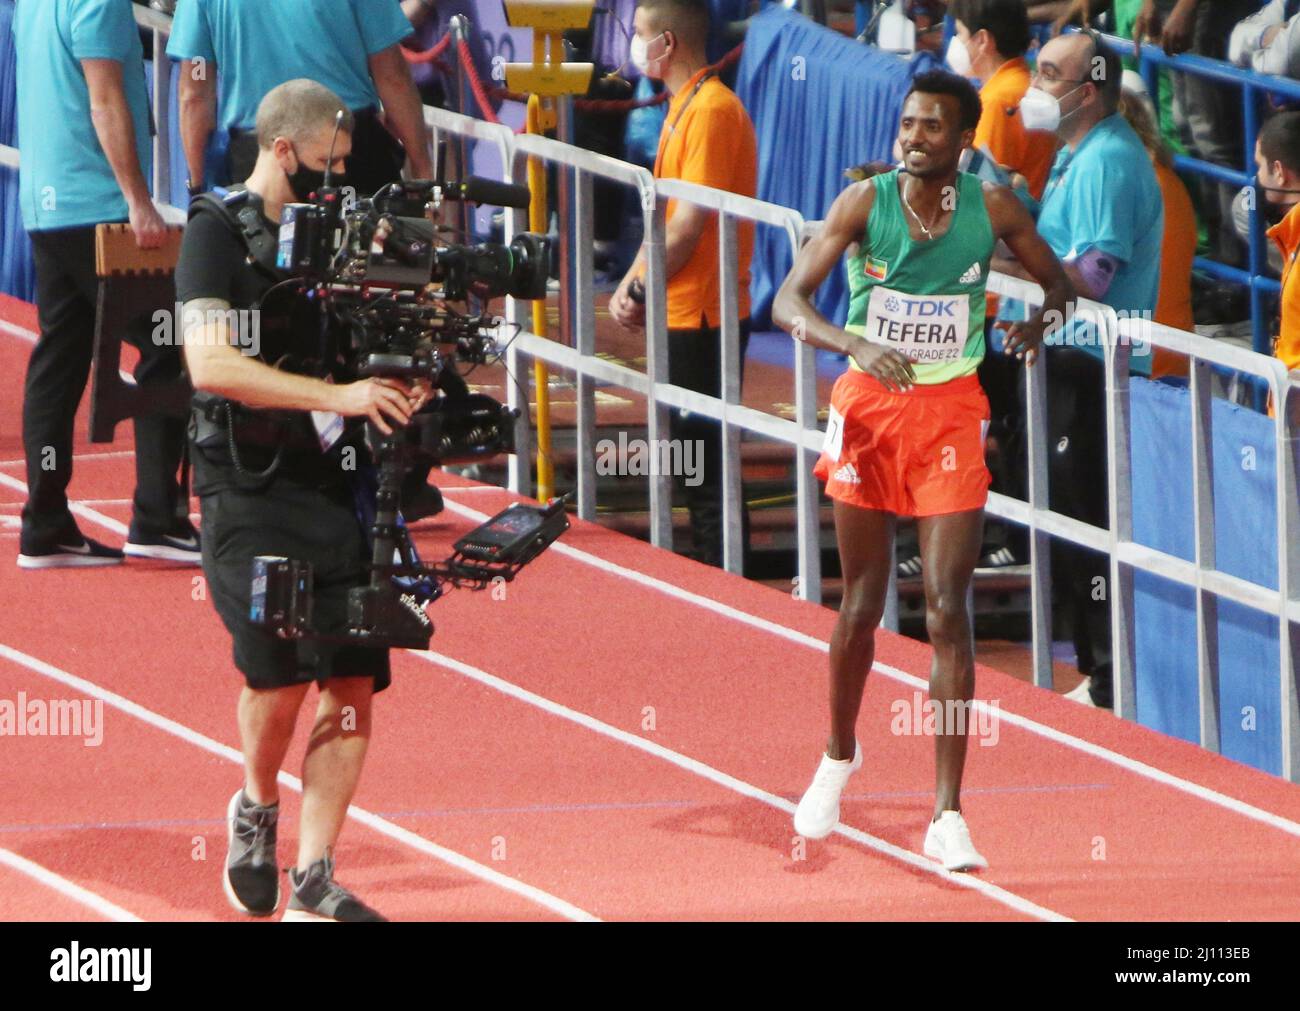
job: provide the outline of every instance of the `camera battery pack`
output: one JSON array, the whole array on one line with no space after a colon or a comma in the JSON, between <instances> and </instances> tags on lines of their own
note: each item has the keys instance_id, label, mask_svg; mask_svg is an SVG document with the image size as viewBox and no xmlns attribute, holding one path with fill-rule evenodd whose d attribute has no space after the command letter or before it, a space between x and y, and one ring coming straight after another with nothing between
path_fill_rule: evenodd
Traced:
<instances>
[{"instance_id":1,"label":"camera battery pack","mask_svg":"<svg viewBox=\"0 0 1300 1011\"><path fill-rule=\"evenodd\" d=\"M285 638L295 638L310 630L312 615L312 569L311 564L277 556L256 556L253 561L253 574L249 618L250 622L268 629Z\"/></svg>"},{"instance_id":2,"label":"camera battery pack","mask_svg":"<svg viewBox=\"0 0 1300 1011\"><path fill-rule=\"evenodd\" d=\"M560 536L568 527L568 520L562 508L544 509L516 503L494 516L454 544L454 549L466 558L485 562L515 564L529 560Z\"/></svg>"}]
</instances>

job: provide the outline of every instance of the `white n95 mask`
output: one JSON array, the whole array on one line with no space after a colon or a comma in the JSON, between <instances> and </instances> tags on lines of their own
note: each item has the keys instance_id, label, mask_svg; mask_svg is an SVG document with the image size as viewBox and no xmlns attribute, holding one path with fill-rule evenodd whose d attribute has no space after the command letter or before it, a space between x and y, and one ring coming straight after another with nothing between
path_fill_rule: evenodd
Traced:
<instances>
[{"instance_id":1,"label":"white n95 mask","mask_svg":"<svg viewBox=\"0 0 1300 1011\"><path fill-rule=\"evenodd\" d=\"M972 65L968 48L955 34L950 40L945 55L945 60L950 69L957 75L968 78L972 76Z\"/></svg>"},{"instance_id":2,"label":"white n95 mask","mask_svg":"<svg viewBox=\"0 0 1300 1011\"><path fill-rule=\"evenodd\" d=\"M629 57L630 61L643 75L646 71L648 64L647 43L639 36L634 35L630 42Z\"/></svg>"},{"instance_id":3,"label":"white n95 mask","mask_svg":"<svg viewBox=\"0 0 1300 1011\"><path fill-rule=\"evenodd\" d=\"M1061 112L1058 99L1037 87L1029 87L1020 103L1019 109L1023 127L1027 130L1050 132L1054 133L1060 124Z\"/></svg>"}]
</instances>

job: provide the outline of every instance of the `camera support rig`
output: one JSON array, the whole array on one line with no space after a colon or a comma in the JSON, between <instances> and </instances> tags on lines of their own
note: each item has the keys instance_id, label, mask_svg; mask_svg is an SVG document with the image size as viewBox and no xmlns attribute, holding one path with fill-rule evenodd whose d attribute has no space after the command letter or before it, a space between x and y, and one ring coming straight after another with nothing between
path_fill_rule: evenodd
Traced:
<instances>
[{"instance_id":1,"label":"camera support rig","mask_svg":"<svg viewBox=\"0 0 1300 1011\"><path fill-rule=\"evenodd\" d=\"M463 463L513 451L514 412L485 395L471 393L453 366L457 359L483 364L498 350L485 314L465 314L446 304L472 296L484 300L503 295L535 300L546 296L548 252L546 238L524 232L507 246L487 242L472 246L438 243L436 217L443 200L470 200L527 207L527 188L472 178L463 182L402 182L391 184L353 209L344 208L341 191L324 187L313 204L290 204L283 208L277 266L302 279L301 293L321 301L352 329L351 355L357 376L428 382L444 394L404 426L384 434L371 422L366 428L376 466L368 582L348 592L348 618L345 632L313 629L311 565L277 556L255 558L249 621L285 637L393 648L426 649L434 629L423 607L443 595L447 586L481 588L510 579L569 528L563 497L543 507L513 504L456 542L452 556L434 565L422 564L400 515L401 484L416 462ZM369 487L360 487L356 496L365 511Z\"/></svg>"}]
</instances>

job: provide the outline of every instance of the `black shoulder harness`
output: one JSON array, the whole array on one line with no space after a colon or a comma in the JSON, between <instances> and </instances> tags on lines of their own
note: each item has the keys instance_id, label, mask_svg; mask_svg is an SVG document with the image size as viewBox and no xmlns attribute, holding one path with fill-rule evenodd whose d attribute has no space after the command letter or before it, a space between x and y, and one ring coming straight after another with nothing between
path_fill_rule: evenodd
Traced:
<instances>
[{"instance_id":1,"label":"black shoulder harness","mask_svg":"<svg viewBox=\"0 0 1300 1011\"><path fill-rule=\"evenodd\" d=\"M191 220L203 206L216 212L233 232L241 238L247 248L249 265L259 267L270 280L278 282L286 276L277 267L278 237L266 227L262 212L263 206L260 196L242 188L229 190L223 197L214 192L204 193L191 202L188 215Z\"/></svg>"}]
</instances>

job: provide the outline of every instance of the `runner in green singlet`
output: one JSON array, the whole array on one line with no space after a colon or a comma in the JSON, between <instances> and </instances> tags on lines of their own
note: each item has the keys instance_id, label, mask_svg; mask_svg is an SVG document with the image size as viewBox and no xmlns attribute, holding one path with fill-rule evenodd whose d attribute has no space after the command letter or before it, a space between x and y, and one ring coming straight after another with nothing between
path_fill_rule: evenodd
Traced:
<instances>
[{"instance_id":1,"label":"runner in green singlet","mask_svg":"<svg viewBox=\"0 0 1300 1011\"><path fill-rule=\"evenodd\" d=\"M904 103L899 132L904 167L852 185L835 200L819 234L801 250L773 305L773 319L798 338L847 355L851 364L835 385L823 454L816 467L832 497L845 592L830 651L830 735L820 768L796 810L795 831L809 838L824 838L838 822L840 793L863 759L854 731L886 596L897 516L916 516L923 564L927 632L934 651L929 688L936 752L936 803L923 850L952 870L974 870L988 865L973 845L959 806L974 678L972 627L966 600L981 541L988 482L983 445L989 410L975 371L984 354L985 284L994 244L1004 240L1045 292L1044 308L1033 320L1012 326L1005 347L1031 363L1044 336L1044 320L1063 323L1071 290L1061 264L1035 230L1032 218L1011 191L957 171L959 155L972 142L981 109L978 94L968 81L945 72L918 75ZM851 300L848 325L839 328L816 311L811 297L854 243L859 247L849 261Z\"/></svg>"}]
</instances>

